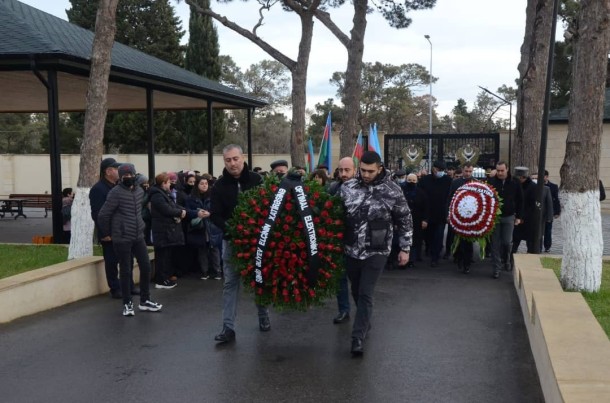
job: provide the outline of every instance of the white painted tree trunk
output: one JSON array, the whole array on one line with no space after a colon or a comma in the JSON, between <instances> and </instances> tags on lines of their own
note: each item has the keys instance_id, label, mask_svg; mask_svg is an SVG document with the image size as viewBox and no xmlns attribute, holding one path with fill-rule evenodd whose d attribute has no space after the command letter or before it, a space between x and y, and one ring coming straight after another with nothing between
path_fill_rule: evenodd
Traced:
<instances>
[{"instance_id":1,"label":"white painted tree trunk","mask_svg":"<svg viewBox=\"0 0 610 403\"><path fill-rule=\"evenodd\" d=\"M75 198L72 205L71 212L71 239L68 257L69 260L93 255L93 241L94 223L91 217L91 210L89 197L90 187L78 187L75 194Z\"/></svg>"},{"instance_id":2,"label":"white painted tree trunk","mask_svg":"<svg viewBox=\"0 0 610 403\"><path fill-rule=\"evenodd\" d=\"M575 192L569 192L562 190L560 196L562 206L561 217L561 225L563 236L563 257L561 271L561 282L564 288L569 290L595 292L599 290L601 284L603 245L603 240L599 196L599 191Z\"/></svg>"}]
</instances>

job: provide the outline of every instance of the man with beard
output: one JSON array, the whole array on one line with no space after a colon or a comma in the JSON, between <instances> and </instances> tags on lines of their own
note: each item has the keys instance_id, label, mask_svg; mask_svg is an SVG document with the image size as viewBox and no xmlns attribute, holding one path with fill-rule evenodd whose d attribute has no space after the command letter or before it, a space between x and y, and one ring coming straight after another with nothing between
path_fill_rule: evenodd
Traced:
<instances>
[{"instance_id":1,"label":"man with beard","mask_svg":"<svg viewBox=\"0 0 610 403\"><path fill-rule=\"evenodd\" d=\"M376 152L368 151L362 155L358 176L346 182L340 189L338 194L344 202L346 218L345 236L344 236L347 272L351 285L352 296L357 308L352 331L351 353L355 356L361 356L364 350L363 342L369 330L373 304L373 296L376 283L385 265L391 249L393 237L398 235L400 250L397 263L402 266L408 263L412 237L412 223L410 211L401 189L391 178L381 163L381 157Z\"/></svg>"},{"instance_id":2,"label":"man with beard","mask_svg":"<svg viewBox=\"0 0 610 403\"><path fill-rule=\"evenodd\" d=\"M232 263L232 244L226 229L227 222L231 217L238 201L238 194L258 186L263 182L261 176L248 170L241 147L235 144L231 144L224 147L223 152L223 159L225 167L222 175L215 184L211 192L211 222L224 232L223 243L224 280L223 293L223 327L221 332L215 336L215 340L221 343L227 343L235 340L235 320L237 312L237 304L240 285L240 275L235 269ZM258 304L259 330L268 332L271 328L267 307Z\"/></svg>"}]
</instances>

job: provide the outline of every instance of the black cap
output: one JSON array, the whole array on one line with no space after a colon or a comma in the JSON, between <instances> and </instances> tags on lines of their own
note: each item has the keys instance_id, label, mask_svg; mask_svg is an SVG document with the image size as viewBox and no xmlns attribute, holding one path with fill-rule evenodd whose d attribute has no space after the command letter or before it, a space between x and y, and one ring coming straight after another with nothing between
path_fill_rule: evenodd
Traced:
<instances>
[{"instance_id":1,"label":"black cap","mask_svg":"<svg viewBox=\"0 0 610 403\"><path fill-rule=\"evenodd\" d=\"M404 169L400 169L395 172L395 176L399 177L400 176L404 176L406 175L406 171Z\"/></svg>"},{"instance_id":2,"label":"black cap","mask_svg":"<svg viewBox=\"0 0 610 403\"><path fill-rule=\"evenodd\" d=\"M118 168L121 164L117 162L114 158L107 158L103 160L102 159L100 166L100 171L103 173L106 169L111 167L114 168Z\"/></svg>"},{"instance_id":3,"label":"black cap","mask_svg":"<svg viewBox=\"0 0 610 403\"><path fill-rule=\"evenodd\" d=\"M438 160L433 163L433 167L439 169L439 170L443 170L446 169L446 165L444 161L440 160Z\"/></svg>"},{"instance_id":4,"label":"black cap","mask_svg":"<svg viewBox=\"0 0 610 403\"><path fill-rule=\"evenodd\" d=\"M276 160L270 164L270 166L272 170L279 166L283 166L288 167L288 162L285 160Z\"/></svg>"}]
</instances>

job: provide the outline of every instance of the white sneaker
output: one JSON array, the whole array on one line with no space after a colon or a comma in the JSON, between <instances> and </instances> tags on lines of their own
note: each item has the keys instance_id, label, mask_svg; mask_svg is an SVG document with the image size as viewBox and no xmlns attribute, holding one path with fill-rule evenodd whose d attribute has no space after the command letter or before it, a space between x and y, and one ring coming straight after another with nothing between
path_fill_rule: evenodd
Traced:
<instances>
[{"instance_id":1,"label":"white sneaker","mask_svg":"<svg viewBox=\"0 0 610 403\"><path fill-rule=\"evenodd\" d=\"M139 310L142 311L147 311L156 312L161 310L162 309L162 305L152 301L148 300L144 301L146 302L140 302L139 306Z\"/></svg>"},{"instance_id":2,"label":"white sneaker","mask_svg":"<svg viewBox=\"0 0 610 403\"><path fill-rule=\"evenodd\" d=\"M126 304L124 304L123 312L123 316L134 316L135 314L133 304L134 303L130 302Z\"/></svg>"}]
</instances>

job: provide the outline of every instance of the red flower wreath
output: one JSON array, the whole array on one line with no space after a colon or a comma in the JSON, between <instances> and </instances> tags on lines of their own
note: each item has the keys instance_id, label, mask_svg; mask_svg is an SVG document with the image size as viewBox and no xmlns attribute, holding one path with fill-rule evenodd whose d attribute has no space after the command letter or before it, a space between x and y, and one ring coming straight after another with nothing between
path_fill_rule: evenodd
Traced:
<instances>
[{"instance_id":1,"label":"red flower wreath","mask_svg":"<svg viewBox=\"0 0 610 403\"><path fill-rule=\"evenodd\" d=\"M262 260L262 285L255 282L255 256L262 228L269 215L275 196L279 189L279 179L274 175L269 175L261 186L240 194L237 206L232 217L227 224L233 250L233 262L237 271L239 271L246 289L254 290L257 304L300 310L305 310L311 305L320 305L324 299L336 295L338 281L343 270L343 234L344 228L342 203L338 197L329 195L323 186L314 181L304 181L303 187L313 214L319 262L319 268L316 284L310 284L307 278L309 267L308 244L310 240L306 235L295 196L289 191L285 197L285 204L275 219L273 228L269 232Z\"/></svg>"},{"instance_id":2,"label":"red flower wreath","mask_svg":"<svg viewBox=\"0 0 610 403\"><path fill-rule=\"evenodd\" d=\"M453 229L456 235L451 251L455 251L460 240L465 240L471 242L478 242L481 248L481 256L484 256L485 247L500 216L501 201L495 189L487 183L474 181L465 184L458 188L451 201L449 209L449 223Z\"/></svg>"}]
</instances>

